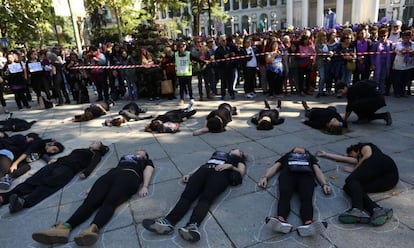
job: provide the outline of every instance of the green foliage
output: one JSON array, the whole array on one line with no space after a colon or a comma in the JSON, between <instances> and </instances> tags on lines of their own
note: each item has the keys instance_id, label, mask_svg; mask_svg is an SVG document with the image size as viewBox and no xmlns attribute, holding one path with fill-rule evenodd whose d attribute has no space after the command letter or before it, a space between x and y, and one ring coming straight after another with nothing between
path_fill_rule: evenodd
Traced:
<instances>
[{"instance_id":1,"label":"green foliage","mask_svg":"<svg viewBox=\"0 0 414 248\"><path fill-rule=\"evenodd\" d=\"M36 47L41 48L44 44L49 44L53 41L57 43L54 27L55 24L63 27L65 26L65 22L64 18L59 18L53 19L53 10L52 1L48 0L24 0L18 1L14 0L0 0L0 29L2 34L9 39L12 48L19 44L25 44L31 47ZM68 29L64 29L64 33L61 36L61 43L68 43L72 38L73 31Z\"/></svg>"}]
</instances>

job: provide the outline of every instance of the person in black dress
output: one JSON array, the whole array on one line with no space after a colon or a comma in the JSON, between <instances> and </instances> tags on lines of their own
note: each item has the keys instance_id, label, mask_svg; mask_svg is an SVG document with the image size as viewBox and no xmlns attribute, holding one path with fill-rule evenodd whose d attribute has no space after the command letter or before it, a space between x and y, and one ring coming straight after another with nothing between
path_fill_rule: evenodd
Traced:
<instances>
[{"instance_id":1,"label":"person in black dress","mask_svg":"<svg viewBox=\"0 0 414 248\"><path fill-rule=\"evenodd\" d=\"M208 132L217 133L224 132L226 127L228 123L232 121L232 115L237 115L237 111L236 107L232 107L229 103L223 103L219 105L217 110L212 110L206 118L203 128L194 131L192 135L197 136Z\"/></svg>"},{"instance_id":2,"label":"person in black dress","mask_svg":"<svg viewBox=\"0 0 414 248\"><path fill-rule=\"evenodd\" d=\"M83 114L79 115L75 115L71 120L74 122L79 122L88 121L99 117L106 114L110 109L111 105L113 105L113 102L107 101L109 102L106 102L90 104L90 106L85 109Z\"/></svg>"},{"instance_id":3,"label":"person in black dress","mask_svg":"<svg viewBox=\"0 0 414 248\"><path fill-rule=\"evenodd\" d=\"M245 166L246 157L242 151L238 149L233 149L229 152L215 151L208 161L188 174L183 176L182 181L187 184L185 189L175 207L171 210L167 216L155 219L144 219L142 223L145 229L158 234L169 234L173 232L175 226L184 216L190 208L193 202L198 198L199 199L186 226L179 229L179 233L183 239L192 242L200 241L201 235L198 228L208 212L211 205L215 199L231 185L237 185L241 183L246 170L246 164Z\"/></svg>"},{"instance_id":4,"label":"person in black dress","mask_svg":"<svg viewBox=\"0 0 414 248\"><path fill-rule=\"evenodd\" d=\"M174 133L178 131L179 131L179 129L180 123L194 115L196 112L196 110L192 109L192 103L189 103L189 106L185 109L181 109L173 110L169 111L162 115L159 115L151 121L151 123L145 127L145 131L148 132L171 133Z\"/></svg>"},{"instance_id":5,"label":"person in black dress","mask_svg":"<svg viewBox=\"0 0 414 248\"><path fill-rule=\"evenodd\" d=\"M63 243L67 243L71 231L85 221L96 211L97 212L89 227L80 233L74 238L75 242L78 246L91 246L99 239L99 230L109 222L113 215L117 207L129 199L139 190L139 197L145 197L148 193L148 187L152 177L154 169L153 161L149 159L148 153L142 150L138 150L133 154L128 154L121 157L116 167L111 169L105 174L96 180L83 203L72 215L68 220L52 229L33 233L32 237L35 241L46 244Z\"/></svg>"},{"instance_id":6,"label":"person in black dress","mask_svg":"<svg viewBox=\"0 0 414 248\"><path fill-rule=\"evenodd\" d=\"M358 120L353 122L355 124L362 124L367 123L373 120L380 119L385 120L387 126L392 124L392 120L390 112L378 113L375 112L386 105L384 96L379 93L377 89L377 82L369 80L363 80L365 81L360 81L348 87L343 83L339 83L337 86L338 92L347 97L347 102L346 111L344 119L346 122L353 111L358 116Z\"/></svg>"},{"instance_id":7,"label":"person in black dress","mask_svg":"<svg viewBox=\"0 0 414 248\"><path fill-rule=\"evenodd\" d=\"M87 148L73 150L70 154L59 158L58 160L43 167L30 177L7 193L0 193L0 205L9 204L10 213L14 213L20 211L25 208L29 208L37 204L63 187L72 180L75 175L79 173L79 178L84 179L90 175L101 159L110 149L99 141L95 141Z\"/></svg>"},{"instance_id":8,"label":"person in black dress","mask_svg":"<svg viewBox=\"0 0 414 248\"><path fill-rule=\"evenodd\" d=\"M257 125L257 130L269 130L273 129L273 126L276 125L282 124L284 122L284 118L279 118L279 112L281 108L281 102L282 101L278 100L278 104L276 108L272 110L269 104L266 99L264 102L265 104L265 109L262 110L256 115L251 118L251 122L256 125Z\"/></svg>"},{"instance_id":9,"label":"person in black dress","mask_svg":"<svg viewBox=\"0 0 414 248\"><path fill-rule=\"evenodd\" d=\"M303 123L313 128L321 130L329 134L337 135L341 135L347 126L347 122L342 119L341 115L337 111L335 107L331 106L324 108L310 108L305 100L301 102L305 110L305 116L309 119L303 121Z\"/></svg>"},{"instance_id":10,"label":"person in black dress","mask_svg":"<svg viewBox=\"0 0 414 248\"><path fill-rule=\"evenodd\" d=\"M119 116L116 117L112 119L105 120L104 125L105 126L119 126L126 122L131 121L136 121L140 120L149 119L153 117L151 116L138 116L142 113L146 113L147 110L138 106L135 102L130 102L123 107L121 111L119 111Z\"/></svg>"},{"instance_id":11,"label":"person in black dress","mask_svg":"<svg viewBox=\"0 0 414 248\"><path fill-rule=\"evenodd\" d=\"M14 158L14 159L10 166L9 173L0 179L0 189L4 190L8 190L14 180L24 174L31 169L30 163L40 159L44 160L47 164L50 160L50 156L60 153L64 150L64 146L62 144L51 139L37 139L27 144L23 152L19 151L20 156Z\"/></svg>"},{"instance_id":12,"label":"person in black dress","mask_svg":"<svg viewBox=\"0 0 414 248\"><path fill-rule=\"evenodd\" d=\"M372 193L383 192L392 189L399 182L399 173L396 165L392 158L385 154L375 145L371 143L357 143L347 148L347 156L343 156L335 154L328 153L324 151L318 151L315 155L338 161L352 164L356 167L344 166L343 170L351 173L345 180L344 191L350 196L352 204L352 208L339 215L339 221L346 224L363 223L370 223L375 226L382 225L393 216L393 210L388 208L381 207L368 196L368 193Z\"/></svg>"}]
</instances>

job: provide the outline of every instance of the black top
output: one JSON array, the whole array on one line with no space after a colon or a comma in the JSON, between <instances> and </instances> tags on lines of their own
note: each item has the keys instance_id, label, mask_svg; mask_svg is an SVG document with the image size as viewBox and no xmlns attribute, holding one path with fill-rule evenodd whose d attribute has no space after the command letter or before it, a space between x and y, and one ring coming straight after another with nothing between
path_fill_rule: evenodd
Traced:
<instances>
[{"instance_id":1,"label":"black top","mask_svg":"<svg viewBox=\"0 0 414 248\"><path fill-rule=\"evenodd\" d=\"M65 166L71 169L74 174L82 172L87 178L100 161L102 157L101 153L97 151L93 151L88 148L85 149L77 149L73 150L70 154L59 158L55 163L60 166Z\"/></svg>"},{"instance_id":2,"label":"black top","mask_svg":"<svg viewBox=\"0 0 414 248\"><path fill-rule=\"evenodd\" d=\"M303 123L313 128L317 129L321 129L325 128L327 124L331 121L332 118L336 118L339 121L343 123L343 127L347 129L347 122L343 120L343 119L340 114L336 112L335 108L331 107L327 107L329 108L313 108L309 111L309 115L308 116L309 120L307 120Z\"/></svg>"},{"instance_id":3,"label":"black top","mask_svg":"<svg viewBox=\"0 0 414 248\"><path fill-rule=\"evenodd\" d=\"M233 166L238 167L238 163L243 163L244 165L244 162L242 158L236 155L226 152L219 151L215 151L212 155L209 160L206 164L220 164L220 161L224 163L232 164Z\"/></svg>"},{"instance_id":4,"label":"black top","mask_svg":"<svg viewBox=\"0 0 414 248\"><path fill-rule=\"evenodd\" d=\"M45 149L47 143L53 141L50 139L41 139L31 142L29 145L25 150L23 153L28 156L29 156L32 154L36 154L38 158L42 158L42 159L47 162L51 159L50 158L46 151L46 147Z\"/></svg>"},{"instance_id":5,"label":"black top","mask_svg":"<svg viewBox=\"0 0 414 248\"><path fill-rule=\"evenodd\" d=\"M26 137L26 136L19 134L17 134L7 138L0 139L0 149L6 149L12 152L16 160L20 155L21 155L26 148L28 144Z\"/></svg>"},{"instance_id":6,"label":"black top","mask_svg":"<svg viewBox=\"0 0 414 248\"><path fill-rule=\"evenodd\" d=\"M377 86L375 81L360 81L347 88L347 101L346 112L351 112L352 110L352 104L355 102L364 98L367 98L379 96L379 93L376 88Z\"/></svg>"},{"instance_id":7,"label":"black top","mask_svg":"<svg viewBox=\"0 0 414 248\"><path fill-rule=\"evenodd\" d=\"M232 121L231 113L228 109L222 108L221 109L215 110L210 112L208 116L206 118L207 120L216 116L220 117L223 123L223 127L225 127L228 123Z\"/></svg>"},{"instance_id":8,"label":"black top","mask_svg":"<svg viewBox=\"0 0 414 248\"><path fill-rule=\"evenodd\" d=\"M142 179L143 177L143 172L146 166L150 166L154 168L153 161L150 159L146 159L140 156L132 154L128 154L121 157L117 166L117 167L121 168L130 169L134 170Z\"/></svg>"},{"instance_id":9,"label":"black top","mask_svg":"<svg viewBox=\"0 0 414 248\"><path fill-rule=\"evenodd\" d=\"M284 120L283 118L279 118L279 113L277 110L273 109L270 110L266 109L260 111L257 116L252 117L251 122L254 124L258 125L258 121L264 117L268 117L271 119L271 123L274 125L278 125L284 122Z\"/></svg>"},{"instance_id":10,"label":"black top","mask_svg":"<svg viewBox=\"0 0 414 248\"><path fill-rule=\"evenodd\" d=\"M279 171L289 171L288 168L289 162L292 161L299 161L299 160L308 162L313 171L313 166L314 164L318 165L318 159L308 151L307 151L304 153L296 153L292 151L290 151L277 160L276 163L279 162L281 163L281 167L280 167Z\"/></svg>"}]
</instances>

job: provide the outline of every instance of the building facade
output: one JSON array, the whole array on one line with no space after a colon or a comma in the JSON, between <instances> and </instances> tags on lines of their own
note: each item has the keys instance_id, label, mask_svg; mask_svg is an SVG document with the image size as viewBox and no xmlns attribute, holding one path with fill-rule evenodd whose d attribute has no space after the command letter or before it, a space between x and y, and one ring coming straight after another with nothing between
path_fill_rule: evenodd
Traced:
<instances>
[{"instance_id":1,"label":"building facade","mask_svg":"<svg viewBox=\"0 0 414 248\"><path fill-rule=\"evenodd\" d=\"M241 33L249 33L264 31L276 30L290 26L303 28L304 27L322 27L326 26L330 13L334 13L334 24L357 23L375 23L381 20L402 20L407 24L414 13L414 0L221 0L221 6L223 10L228 16L228 20L224 22L212 20L212 28L215 34L224 33L228 34ZM159 12L158 23L163 24L173 21L173 18L179 16L187 16L187 20L192 20L190 3L187 7L183 8L177 13L173 13L167 9ZM207 34L209 29L208 24L208 13L203 13L200 19L200 27L199 34ZM182 34L186 36L193 34L192 25L181 27ZM171 34L173 38L175 34Z\"/></svg>"}]
</instances>

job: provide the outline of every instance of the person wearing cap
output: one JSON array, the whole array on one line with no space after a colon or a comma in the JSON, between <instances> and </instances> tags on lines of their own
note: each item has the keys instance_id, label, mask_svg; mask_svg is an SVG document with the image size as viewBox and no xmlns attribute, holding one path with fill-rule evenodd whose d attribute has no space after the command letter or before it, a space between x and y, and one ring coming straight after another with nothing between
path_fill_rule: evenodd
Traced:
<instances>
[{"instance_id":1,"label":"person wearing cap","mask_svg":"<svg viewBox=\"0 0 414 248\"><path fill-rule=\"evenodd\" d=\"M394 44L395 44L401 41L401 30L402 22L399 20L395 21L392 21L391 26L391 30L389 34L388 39L390 41Z\"/></svg>"}]
</instances>

